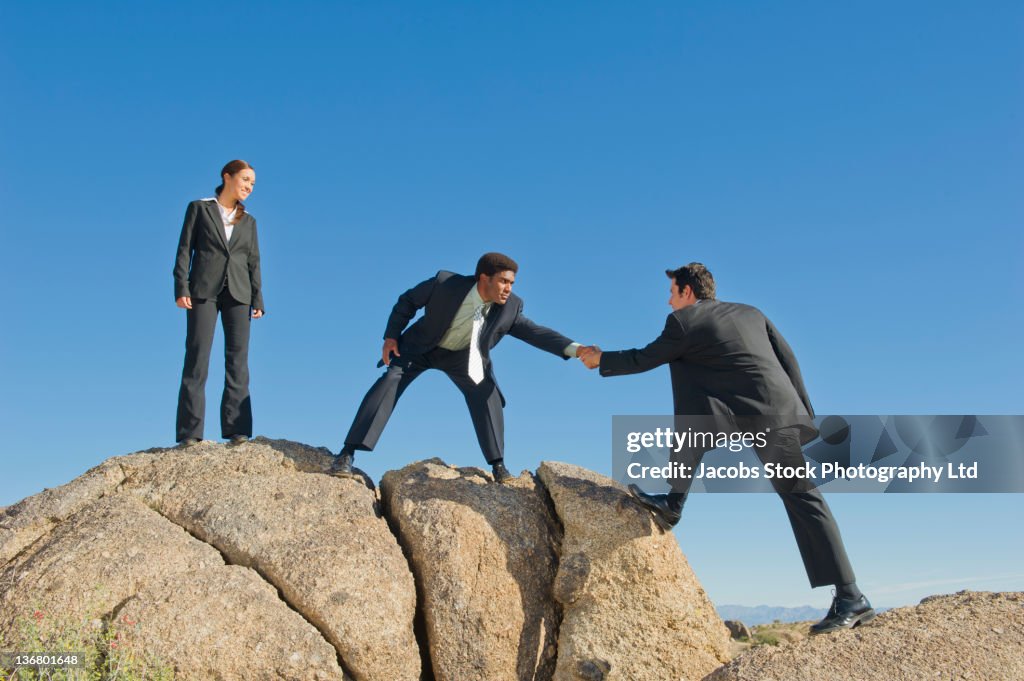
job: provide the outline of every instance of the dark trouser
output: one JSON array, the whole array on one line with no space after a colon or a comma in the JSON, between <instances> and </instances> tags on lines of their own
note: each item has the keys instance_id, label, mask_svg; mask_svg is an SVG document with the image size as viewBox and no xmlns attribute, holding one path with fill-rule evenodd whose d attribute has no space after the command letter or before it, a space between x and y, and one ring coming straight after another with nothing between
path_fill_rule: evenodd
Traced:
<instances>
[{"instance_id":1,"label":"dark trouser","mask_svg":"<svg viewBox=\"0 0 1024 681\"><path fill-rule=\"evenodd\" d=\"M400 397L408 386L427 369L441 370L453 381L465 398L482 452L489 464L503 458L503 401L499 390L488 373L480 384L474 384L468 375L468 350L455 351L436 348L424 354L407 354L393 358L387 370L373 385L363 399L344 442L346 447L358 450L372 451L385 427Z\"/></svg>"},{"instance_id":2,"label":"dark trouser","mask_svg":"<svg viewBox=\"0 0 1024 681\"><path fill-rule=\"evenodd\" d=\"M204 430L205 404L205 386L217 316L220 312L225 339L225 384L221 402L221 434L225 439L235 435L252 436L252 418L249 391L248 351L250 328L250 307L248 303L240 303L232 298L225 286L217 299L192 299L192 309L186 311L187 321L186 351L178 402L176 436L178 442L188 438L202 439Z\"/></svg>"},{"instance_id":3,"label":"dark trouser","mask_svg":"<svg viewBox=\"0 0 1024 681\"><path fill-rule=\"evenodd\" d=\"M775 477L771 481L785 507L810 583L812 587L854 583L855 577L842 540L838 526L821 492L805 479L782 479ZM797 428L782 428L769 432L767 446L754 448L762 463L774 463L792 467L802 467L805 463L800 444L800 436ZM683 449L678 455L673 455L673 460L695 468L705 453L700 451ZM673 492L686 492L692 480L688 478L678 478L673 485Z\"/></svg>"}]
</instances>

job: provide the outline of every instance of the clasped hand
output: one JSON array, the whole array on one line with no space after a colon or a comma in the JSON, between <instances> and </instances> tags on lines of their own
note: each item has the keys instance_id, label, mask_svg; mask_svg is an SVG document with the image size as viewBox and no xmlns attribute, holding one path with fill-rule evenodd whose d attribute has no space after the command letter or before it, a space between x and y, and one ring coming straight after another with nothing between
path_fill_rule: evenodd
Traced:
<instances>
[{"instance_id":1,"label":"clasped hand","mask_svg":"<svg viewBox=\"0 0 1024 681\"><path fill-rule=\"evenodd\" d=\"M594 345L582 346L577 349L577 356L588 369L593 369L598 367L600 363L602 352L598 346Z\"/></svg>"}]
</instances>

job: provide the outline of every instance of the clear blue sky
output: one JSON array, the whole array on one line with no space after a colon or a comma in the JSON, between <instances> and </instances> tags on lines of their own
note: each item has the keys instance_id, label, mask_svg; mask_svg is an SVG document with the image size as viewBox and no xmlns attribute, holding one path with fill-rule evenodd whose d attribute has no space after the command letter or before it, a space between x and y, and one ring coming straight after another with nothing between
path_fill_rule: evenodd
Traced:
<instances>
[{"instance_id":1,"label":"clear blue sky","mask_svg":"<svg viewBox=\"0 0 1024 681\"><path fill-rule=\"evenodd\" d=\"M819 414L1024 414L1020 350L1024 197L1024 6L1016 2L662 3L140 3L7 2L0 5L0 225L4 247L0 401L0 506L65 482L110 456L173 443L175 403L183 353L184 313L174 306L170 267L187 201L210 195L223 162L242 157L257 167L257 187L247 206L259 222L268 317L255 323L250 353L256 433L338 448L356 407L372 380L386 316L398 293L441 268L469 271L482 251L503 250L521 261L516 289L534 320L606 349L639 346L657 335L669 310L663 269L697 259L709 265L719 282L720 298L760 306L787 336L800 361ZM862 586L878 605L901 605L939 591L1024 588L1024 550L1018 536L1024 495L834 495L831 499ZM506 397L508 463L516 471L555 458L609 472L611 414L663 414L672 408L667 370L609 380L507 338L493 354ZM773 495L704 495L690 502L677 536L715 602L827 605L829 593L809 590L781 505ZM407 393L375 453L356 460L373 474L435 454L461 466L483 464L460 395L441 375L426 375ZM222 369L219 332L208 387L208 436L215 436Z\"/></svg>"}]
</instances>

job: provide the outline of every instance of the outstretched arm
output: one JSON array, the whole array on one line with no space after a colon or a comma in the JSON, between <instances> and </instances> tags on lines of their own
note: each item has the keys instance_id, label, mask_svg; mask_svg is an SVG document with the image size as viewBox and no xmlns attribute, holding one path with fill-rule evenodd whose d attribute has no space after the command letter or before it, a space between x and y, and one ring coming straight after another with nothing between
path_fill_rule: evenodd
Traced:
<instances>
[{"instance_id":1,"label":"outstretched arm","mask_svg":"<svg viewBox=\"0 0 1024 681\"><path fill-rule=\"evenodd\" d=\"M584 360L587 365L599 366L601 376L611 376L632 374L645 372L681 357L685 350L685 334L679 321L674 315L669 315L664 330L658 338L643 348L619 351L605 351L596 350L597 362L594 362L594 352L590 353Z\"/></svg>"},{"instance_id":2,"label":"outstretched arm","mask_svg":"<svg viewBox=\"0 0 1024 681\"><path fill-rule=\"evenodd\" d=\"M566 360L577 355L579 346L570 339L554 330L535 323L520 312L509 330L509 334L539 349L549 352Z\"/></svg>"}]
</instances>

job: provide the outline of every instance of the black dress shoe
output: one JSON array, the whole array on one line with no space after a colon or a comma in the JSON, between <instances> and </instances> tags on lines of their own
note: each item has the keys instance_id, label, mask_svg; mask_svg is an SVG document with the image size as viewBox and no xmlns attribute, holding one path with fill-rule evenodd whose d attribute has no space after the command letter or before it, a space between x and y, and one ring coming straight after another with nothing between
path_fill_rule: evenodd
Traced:
<instances>
[{"instance_id":1,"label":"black dress shoe","mask_svg":"<svg viewBox=\"0 0 1024 681\"><path fill-rule=\"evenodd\" d=\"M248 441L249 437L243 434L238 434L230 436L229 441L229 445L239 445L244 443Z\"/></svg>"},{"instance_id":2,"label":"black dress shoe","mask_svg":"<svg viewBox=\"0 0 1024 681\"><path fill-rule=\"evenodd\" d=\"M810 634L816 634L827 633L842 629L849 629L871 621L877 615L864 595L854 600L850 600L834 597L830 608L824 619L810 627Z\"/></svg>"},{"instance_id":3,"label":"black dress shoe","mask_svg":"<svg viewBox=\"0 0 1024 681\"><path fill-rule=\"evenodd\" d=\"M180 441L178 446L181 448L188 448L197 445L202 441L198 438L185 438L184 440Z\"/></svg>"},{"instance_id":4,"label":"black dress shoe","mask_svg":"<svg viewBox=\"0 0 1024 681\"><path fill-rule=\"evenodd\" d=\"M494 479L496 483L504 483L514 478L514 477L506 468L503 463L496 463L492 465L492 471Z\"/></svg>"},{"instance_id":5,"label":"black dress shoe","mask_svg":"<svg viewBox=\"0 0 1024 681\"><path fill-rule=\"evenodd\" d=\"M330 475L341 478L356 478L357 476L353 468L354 454L347 450L343 449L335 459L329 472Z\"/></svg>"},{"instance_id":6,"label":"black dress shoe","mask_svg":"<svg viewBox=\"0 0 1024 681\"><path fill-rule=\"evenodd\" d=\"M629 484L629 491L635 500L652 512L655 521L662 530L669 531L680 521L683 502L671 503L668 494L653 495L645 493L636 484Z\"/></svg>"}]
</instances>

